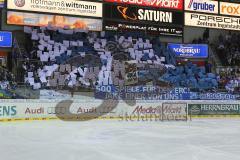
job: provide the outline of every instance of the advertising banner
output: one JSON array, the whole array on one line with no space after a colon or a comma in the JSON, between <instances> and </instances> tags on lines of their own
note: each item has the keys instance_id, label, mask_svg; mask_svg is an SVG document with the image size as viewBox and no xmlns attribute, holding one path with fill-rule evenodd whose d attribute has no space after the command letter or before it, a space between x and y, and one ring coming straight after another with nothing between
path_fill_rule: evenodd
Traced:
<instances>
[{"instance_id":1,"label":"advertising banner","mask_svg":"<svg viewBox=\"0 0 240 160\"><path fill-rule=\"evenodd\" d=\"M16 100L6 100L2 101L0 100L1 101L0 106L0 123L2 119L3 120L35 120L45 120L58 119L56 115L58 114L61 115L68 114L66 113L71 112L74 114L88 113L97 114L108 113L109 115L116 112L111 109L112 108L107 108L100 110L96 110L96 108L103 102L97 100L93 102L85 101L84 100L73 103L70 109L67 103L62 103L61 107L56 106L62 101L60 100L56 101L56 100L20 100L16 103Z\"/></svg>"},{"instance_id":2,"label":"advertising banner","mask_svg":"<svg viewBox=\"0 0 240 160\"><path fill-rule=\"evenodd\" d=\"M226 93L208 93L192 92L191 93L190 88L173 88L154 86L127 86L120 88L117 86L110 85L106 86L97 86L94 95L96 99L108 99L113 93L115 97L115 99L132 100L235 100L239 98L235 95Z\"/></svg>"},{"instance_id":3,"label":"advertising banner","mask_svg":"<svg viewBox=\"0 0 240 160\"><path fill-rule=\"evenodd\" d=\"M175 89L165 87L153 86L127 86L120 88L116 86L97 86L96 90L94 95L96 99L104 99L102 100L108 99L113 93L115 97L115 99L132 100L181 100L190 100L191 98L191 94L189 89L187 88L173 88Z\"/></svg>"},{"instance_id":4,"label":"advertising banner","mask_svg":"<svg viewBox=\"0 0 240 160\"><path fill-rule=\"evenodd\" d=\"M218 14L218 1L206 0L185 0L185 2L184 6L185 10L189 11L200 12L211 13Z\"/></svg>"},{"instance_id":5,"label":"advertising banner","mask_svg":"<svg viewBox=\"0 0 240 160\"><path fill-rule=\"evenodd\" d=\"M236 16L240 16L240 4L238 3L232 3L224 2L220 2L220 14L229 15Z\"/></svg>"},{"instance_id":6,"label":"advertising banner","mask_svg":"<svg viewBox=\"0 0 240 160\"><path fill-rule=\"evenodd\" d=\"M75 15L82 16L101 17L102 17L102 3L74 0L8 0L7 3L7 7L8 9L19 10L27 11L38 12L61 14Z\"/></svg>"},{"instance_id":7,"label":"advertising banner","mask_svg":"<svg viewBox=\"0 0 240 160\"><path fill-rule=\"evenodd\" d=\"M171 117L176 120L185 120L183 119L187 120L187 113L188 115L187 108L187 104L185 103L163 103L162 106L162 111L164 119L172 118Z\"/></svg>"},{"instance_id":8,"label":"advertising banner","mask_svg":"<svg viewBox=\"0 0 240 160\"><path fill-rule=\"evenodd\" d=\"M104 20L104 30L111 31L137 31L144 32L150 35L154 35L171 36L176 36L181 37L183 34L183 30L181 27L167 26L155 25L149 24L141 24L125 22L118 22L106 20Z\"/></svg>"},{"instance_id":9,"label":"advertising banner","mask_svg":"<svg viewBox=\"0 0 240 160\"><path fill-rule=\"evenodd\" d=\"M240 30L240 18L235 17L231 17L214 15L205 14L193 13L189 13L185 12L185 25L187 26L191 26L209 28L223 29L230 30Z\"/></svg>"},{"instance_id":10,"label":"advertising banner","mask_svg":"<svg viewBox=\"0 0 240 160\"><path fill-rule=\"evenodd\" d=\"M6 0L0 0L0 8L3 8L5 6L4 1Z\"/></svg>"},{"instance_id":11,"label":"advertising banner","mask_svg":"<svg viewBox=\"0 0 240 160\"><path fill-rule=\"evenodd\" d=\"M104 0L105 2L109 2L125 4L133 5L144 6L151 7L166 8L171 9L182 10L183 8L183 0L146 0L148 1L144 0Z\"/></svg>"},{"instance_id":12,"label":"advertising banner","mask_svg":"<svg viewBox=\"0 0 240 160\"><path fill-rule=\"evenodd\" d=\"M59 27L64 28L62 27L67 27L71 29L80 29L96 31L102 31L102 20L98 19L93 19L76 17L72 17L56 15L39 14L35 13L28 13L20 12L8 11L7 14L7 24L19 25L34 26L46 26L50 25L55 27Z\"/></svg>"},{"instance_id":13,"label":"advertising banner","mask_svg":"<svg viewBox=\"0 0 240 160\"><path fill-rule=\"evenodd\" d=\"M176 44L170 43L169 42L168 47L177 57L188 58L208 58L208 45L204 44Z\"/></svg>"},{"instance_id":14,"label":"advertising banner","mask_svg":"<svg viewBox=\"0 0 240 160\"><path fill-rule=\"evenodd\" d=\"M1 103L0 108L0 118L7 117L12 117L17 115L17 106L12 104L6 105L2 105Z\"/></svg>"},{"instance_id":15,"label":"advertising banner","mask_svg":"<svg viewBox=\"0 0 240 160\"><path fill-rule=\"evenodd\" d=\"M13 42L12 33L11 32L0 31L0 47L12 47L12 40Z\"/></svg>"},{"instance_id":16,"label":"advertising banner","mask_svg":"<svg viewBox=\"0 0 240 160\"><path fill-rule=\"evenodd\" d=\"M125 76L124 74L125 78L124 77L125 81L125 85L133 85L137 83L138 81L137 64L133 63L132 64L127 62L125 62Z\"/></svg>"},{"instance_id":17,"label":"advertising banner","mask_svg":"<svg viewBox=\"0 0 240 160\"><path fill-rule=\"evenodd\" d=\"M108 19L115 20L126 21L134 23L142 23L158 25L166 24L167 25L171 24L174 25L183 25L183 14L182 12L172 11L162 11L158 9L148 9L135 6L125 6L108 4L104 4L104 17Z\"/></svg>"},{"instance_id":18,"label":"advertising banner","mask_svg":"<svg viewBox=\"0 0 240 160\"><path fill-rule=\"evenodd\" d=\"M1 100L0 111L0 122L22 121L35 120L63 120L80 121L85 119L90 120L94 119L128 121L151 121L174 120L187 120L187 104L185 103L177 102L169 103L145 101L138 101L133 105L130 106L122 101L116 104L107 103L105 101L105 106L101 106L102 102L97 100L91 101L79 100L70 104L67 101L61 102L61 100L56 101L56 100L51 101L47 100L17 100L17 104L15 100Z\"/></svg>"},{"instance_id":19,"label":"advertising banner","mask_svg":"<svg viewBox=\"0 0 240 160\"><path fill-rule=\"evenodd\" d=\"M240 105L238 104L188 104L189 114L194 115L239 115L240 113Z\"/></svg>"},{"instance_id":20,"label":"advertising banner","mask_svg":"<svg viewBox=\"0 0 240 160\"><path fill-rule=\"evenodd\" d=\"M93 119L120 120L134 121L147 120L151 121L158 120L158 121L165 120L187 120L187 114L192 115L240 115L240 106L237 101L208 101L208 104L203 101L136 101L136 103L130 105L123 101L119 101L116 103L112 101L90 100L86 100L80 99L71 101L71 103L68 101L62 101L62 99L54 100L35 100L31 99L27 100L13 100L0 100L0 122L20 121L35 120L68 120L77 121L84 117L90 120L94 117Z\"/></svg>"}]
</instances>

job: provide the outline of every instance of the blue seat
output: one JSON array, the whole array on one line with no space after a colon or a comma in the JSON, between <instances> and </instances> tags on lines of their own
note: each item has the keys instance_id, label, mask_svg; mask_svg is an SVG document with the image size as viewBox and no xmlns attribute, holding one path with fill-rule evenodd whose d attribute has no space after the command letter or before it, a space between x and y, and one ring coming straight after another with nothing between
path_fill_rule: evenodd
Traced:
<instances>
[{"instance_id":1,"label":"blue seat","mask_svg":"<svg viewBox=\"0 0 240 160\"><path fill-rule=\"evenodd\" d=\"M212 73L208 73L207 76L207 77L212 78L216 78L216 75Z\"/></svg>"}]
</instances>

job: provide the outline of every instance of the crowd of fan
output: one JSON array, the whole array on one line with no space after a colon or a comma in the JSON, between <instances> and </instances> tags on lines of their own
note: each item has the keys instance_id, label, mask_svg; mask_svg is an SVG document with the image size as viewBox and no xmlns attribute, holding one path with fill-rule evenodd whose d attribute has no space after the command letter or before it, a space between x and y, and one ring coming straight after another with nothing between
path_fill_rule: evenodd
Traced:
<instances>
[{"instance_id":1,"label":"crowd of fan","mask_svg":"<svg viewBox=\"0 0 240 160\"><path fill-rule=\"evenodd\" d=\"M166 73L160 73L155 70L152 72L138 72L143 74L139 75L139 80L146 81L152 76L156 79L151 81L166 81L177 87L188 87L200 90L198 91L217 89L222 87L226 89L230 92L236 91L238 80L237 76L226 78L223 74L215 75L209 69L191 64L184 66L177 66L175 63L175 57L167 51L157 39L152 39L143 36L138 33L129 35L119 35L106 32L91 32L80 30L74 30L55 28L49 26L38 28L25 27L24 30L29 39L29 43L27 47L27 52L23 55L17 55L25 61L22 65L22 69L25 74L24 82L35 89L41 89L45 88L54 89L60 89L84 87L94 87L97 85L115 85L124 86L126 73L124 63L126 61L137 64L157 64L162 66L158 68L166 68ZM206 31L202 42L207 43L208 39L208 32Z\"/></svg>"},{"instance_id":2,"label":"crowd of fan","mask_svg":"<svg viewBox=\"0 0 240 160\"><path fill-rule=\"evenodd\" d=\"M176 69L173 70L171 69L165 74L161 78L174 84L175 84L176 87L186 87L192 89L199 92L208 91L212 91L217 89L218 88L218 84L217 77L216 75L208 71L211 71L204 66L200 67L199 67L191 62L187 62L187 64L177 66Z\"/></svg>"},{"instance_id":3,"label":"crowd of fan","mask_svg":"<svg viewBox=\"0 0 240 160\"><path fill-rule=\"evenodd\" d=\"M203 33L202 37L197 38L199 39L195 39L191 42L194 44L209 44L209 30L207 27Z\"/></svg>"},{"instance_id":4,"label":"crowd of fan","mask_svg":"<svg viewBox=\"0 0 240 160\"><path fill-rule=\"evenodd\" d=\"M8 71L5 67L1 66L0 67L0 90L10 90L14 88L16 84L15 82L15 78L13 74Z\"/></svg>"},{"instance_id":5,"label":"crowd of fan","mask_svg":"<svg viewBox=\"0 0 240 160\"><path fill-rule=\"evenodd\" d=\"M218 76L217 78L219 83L219 87L223 89L225 89L230 93L239 93L240 91L240 69L238 68L223 68L218 71Z\"/></svg>"},{"instance_id":6,"label":"crowd of fan","mask_svg":"<svg viewBox=\"0 0 240 160\"><path fill-rule=\"evenodd\" d=\"M222 33L218 38L218 43L217 48L216 50L221 61L224 66L230 66L230 68L223 68L220 72L218 78L219 80L219 84L221 88L225 88L228 92L233 93L239 93L240 91L240 71L237 66L240 66L240 34L229 31L226 35L222 35Z\"/></svg>"},{"instance_id":7,"label":"crowd of fan","mask_svg":"<svg viewBox=\"0 0 240 160\"><path fill-rule=\"evenodd\" d=\"M230 30L225 36L221 35L218 37L218 41L217 52L221 61L222 61L223 65L228 66L239 66L240 64L240 34L234 33L233 34Z\"/></svg>"},{"instance_id":8,"label":"crowd of fan","mask_svg":"<svg viewBox=\"0 0 240 160\"><path fill-rule=\"evenodd\" d=\"M219 58L224 66L239 66L240 64L240 34L234 33L233 34L230 30L224 37L221 33L221 35L219 35L216 48L216 51L219 57ZM218 85L218 89L226 91L230 93L239 93L240 91L240 70L237 68L231 67L229 68L225 67L218 71L216 78L217 78ZM208 44L209 44L209 31L210 30L206 29L203 34L202 38L196 39L194 39L192 43L199 44L203 43Z\"/></svg>"},{"instance_id":9,"label":"crowd of fan","mask_svg":"<svg viewBox=\"0 0 240 160\"><path fill-rule=\"evenodd\" d=\"M147 39L149 38L139 36L139 33L135 35L125 35L108 34L104 32L99 33L80 30L74 30L57 28L48 26L48 27L35 28L25 27L24 31L29 35L32 42L32 46L28 52L31 54L21 56L30 62L24 62L22 67L26 73L24 81L35 89L40 89L46 87L52 88L53 87L86 87L98 85L124 85L125 68L122 62L125 61L132 61L137 64L156 64L170 68L174 68L171 62L175 63L172 56L159 48L160 45L156 43L152 43L153 40ZM36 63L31 63L30 61L38 62Z\"/></svg>"}]
</instances>

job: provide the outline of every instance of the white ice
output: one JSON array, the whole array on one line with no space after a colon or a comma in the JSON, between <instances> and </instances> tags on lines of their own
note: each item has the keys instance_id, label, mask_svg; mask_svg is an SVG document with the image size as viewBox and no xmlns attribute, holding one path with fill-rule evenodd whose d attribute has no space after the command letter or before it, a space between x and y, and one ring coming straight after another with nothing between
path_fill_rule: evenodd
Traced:
<instances>
[{"instance_id":1,"label":"white ice","mask_svg":"<svg viewBox=\"0 0 240 160\"><path fill-rule=\"evenodd\" d=\"M71 122L54 121L34 122L0 123L0 160L240 160L240 121L236 120L195 120L191 122L130 122L108 121Z\"/></svg>"}]
</instances>

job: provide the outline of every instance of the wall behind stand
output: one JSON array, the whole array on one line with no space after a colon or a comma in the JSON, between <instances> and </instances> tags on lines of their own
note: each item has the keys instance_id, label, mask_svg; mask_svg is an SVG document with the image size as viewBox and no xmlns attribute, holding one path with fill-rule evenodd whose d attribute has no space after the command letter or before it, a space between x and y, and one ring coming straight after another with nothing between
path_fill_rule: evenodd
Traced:
<instances>
[{"instance_id":1,"label":"wall behind stand","mask_svg":"<svg viewBox=\"0 0 240 160\"><path fill-rule=\"evenodd\" d=\"M203 34L206 28L194 27L185 26L184 29L184 43L192 43L193 39L203 38ZM224 35L228 33L230 31L228 30L211 29L209 29L209 40L211 43L216 42L217 39L218 41L218 37L220 34Z\"/></svg>"},{"instance_id":2,"label":"wall behind stand","mask_svg":"<svg viewBox=\"0 0 240 160\"><path fill-rule=\"evenodd\" d=\"M203 34L205 30L205 28L189 27L184 27L184 43L193 43L191 42L195 39L202 38Z\"/></svg>"},{"instance_id":3,"label":"wall behind stand","mask_svg":"<svg viewBox=\"0 0 240 160\"><path fill-rule=\"evenodd\" d=\"M224 30L214 29L210 29L209 36L210 43L211 41L212 43L217 41L215 40L218 40L218 38L220 34L225 35L230 31L228 30Z\"/></svg>"},{"instance_id":4,"label":"wall behind stand","mask_svg":"<svg viewBox=\"0 0 240 160\"><path fill-rule=\"evenodd\" d=\"M23 30L24 27L22 26L12 25L8 25L7 22L7 11L8 10L5 9L1 10L1 30L6 30L10 31L19 30Z\"/></svg>"},{"instance_id":5,"label":"wall behind stand","mask_svg":"<svg viewBox=\"0 0 240 160\"><path fill-rule=\"evenodd\" d=\"M164 36L160 36L160 40L161 42L165 42L170 43L168 42L175 43L182 43L182 37L174 37Z\"/></svg>"}]
</instances>

